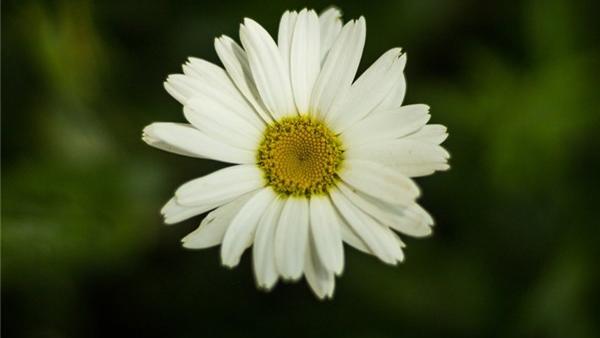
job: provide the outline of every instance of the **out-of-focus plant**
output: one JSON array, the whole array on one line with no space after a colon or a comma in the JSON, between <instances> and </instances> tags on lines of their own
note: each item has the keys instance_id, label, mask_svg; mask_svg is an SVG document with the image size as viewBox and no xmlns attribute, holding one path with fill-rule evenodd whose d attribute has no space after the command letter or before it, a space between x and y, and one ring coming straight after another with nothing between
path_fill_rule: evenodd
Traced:
<instances>
[{"instance_id":1,"label":"out-of-focus plant","mask_svg":"<svg viewBox=\"0 0 600 338\"><path fill-rule=\"evenodd\" d=\"M371 4L349 0L339 4L353 15L367 14L371 36L362 67L367 65L392 42L404 47L409 57L407 104L415 97L430 104L434 122L447 121L451 136L447 142L453 168L445 174L418 180L424 187L423 203L437 220L433 240L409 240L409 259L396 269L371 263L370 258L356 253L347 258L349 267L332 303L320 306L305 300L306 294L279 285L271 295L255 295L245 256L239 272L219 268L215 256L184 252L176 244L161 248L197 225L193 222L173 228L162 228L156 210L170 194L168 188L222 165L179 159L179 172L164 172L161 160L174 158L147 149L139 139L139 129L152 120L170 120L181 111L160 88L165 75L188 56L182 46L197 46L191 54L216 59L208 39L246 15L273 24L283 9L304 6L294 1L267 6L257 0L234 5L227 2L97 2L68 0L54 1L3 2L2 96L2 281L4 326L31 336L108 335L114 330L131 335L195 336L203 332L242 337L267 331L295 336L320 335L353 337L432 336L467 336L594 337L598 335L596 240L600 236L595 215L600 161L595 133L600 122L597 72L600 56L593 30L597 4L564 0L483 3L475 1L384 1ZM154 241L158 234L174 239ZM317 1L316 8L330 4Z\"/></svg>"}]
</instances>

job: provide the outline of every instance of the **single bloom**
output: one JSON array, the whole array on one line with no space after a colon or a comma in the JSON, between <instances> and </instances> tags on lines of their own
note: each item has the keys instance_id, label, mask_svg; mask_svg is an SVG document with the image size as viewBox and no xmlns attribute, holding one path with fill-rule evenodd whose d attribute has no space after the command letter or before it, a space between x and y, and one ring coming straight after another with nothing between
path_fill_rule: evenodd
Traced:
<instances>
[{"instance_id":1,"label":"single bloom","mask_svg":"<svg viewBox=\"0 0 600 338\"><path fill-rule=\"evenodd\" d=\"M297 280L304 277L318 298L332 298L336 276L344 270L344 243L393 266L404 260L403 245L398 233L418 237L430 235L434 219L415 202L421 193L412 178L448 169L449 153L439 145L447 138L446 127L427 123L430 118L428 106L423 104L402 105L406 89L404 70L406 59L400 48L392 48L381 56L355 80L366 37L366 23L363 17L343 24L339 9L331 8L318 15L314 10L288 11L282 15L276 42L257 22L246 18L239 28L240 44L225 35L215 39L215 48L223 67L192 57L183 66L183 74L170 75L164 84L167 91L182 104L186 123L157 122L145 127L142 139L153 147L182 155L225 162L233 165L190 181L179 187L161 211L168 225L208 212L197 229L182 239L184 248L199 249L220 245L222 265L236 267L245 249L251 248L255 277L258 287L269 290L280 280Z\"/></svg>"}]
</instances>

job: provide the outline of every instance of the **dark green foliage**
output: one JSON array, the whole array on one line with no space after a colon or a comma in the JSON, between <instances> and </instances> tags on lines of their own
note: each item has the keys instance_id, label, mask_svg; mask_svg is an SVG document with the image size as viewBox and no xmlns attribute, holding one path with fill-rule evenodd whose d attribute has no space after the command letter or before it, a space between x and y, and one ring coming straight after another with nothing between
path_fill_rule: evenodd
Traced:
<instances>
[{"instance_id":1,"label":"dark green foliage","mask_svg":"<svg viewBox=\"0 0 600 338\"><path fill-rule=\"evenodd\" d=\"M445 145L452 155L450 171L417 180L425 192L421 201L437 221L433 237L423 240L407 239L406 262L394 268L356 252L347 253L345 270L332 301L318 302L304 284L280 285L267 294L255 289L248 253L237 270L221 268L217 249L191 252L180 247L179 239L198 225L200 217L169 228L162 225L159 210L179 184L223 166L219 163L190 159L146 147L140 138L143 126L155 121L183 121L180 105L162 89L162 81L191 55L217 62L212 39L223 33L237 38L237 25L244 16L252 17L274 33L283 10L307 5L321 9L331 4L324 1L130 1L2 1L2 337L13 337L366 337L551 337L592 338L600 336L599 251L600 150L597 131L600 126L598 23L599 2L571 1L339 1L346 19L366 15L368 30L362 70L389 48L401 45L408 54L407 74L408 90L406 102L430 104L433 122L448 125L450 136Z\"/></svg>"}]
</instances>

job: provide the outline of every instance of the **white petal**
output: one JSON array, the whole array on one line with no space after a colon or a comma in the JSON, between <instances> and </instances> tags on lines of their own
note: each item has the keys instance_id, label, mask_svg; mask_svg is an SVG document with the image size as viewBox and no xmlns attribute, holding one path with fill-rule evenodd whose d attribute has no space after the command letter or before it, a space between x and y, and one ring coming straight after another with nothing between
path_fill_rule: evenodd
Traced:
<instances>
[{"instance_id":1,"label":"white petal","mask_svg":"<svg viewBox=\"0 0 600 338\"><path fill-rule=\"evenodd\" d=\"M285 11L280 20L278 34L278 39L277 44L280 51L285 68L288 70L290 69L290 60L292 40L294 29L298 15L297 11Z\"/></svg>"},{"instance_id":2,"label":"white petal","mask_svg":"<svg viewBox=\"0 0 600 338\"><path fill-rule=\"evenodd\" d=\"M151 124L144 128L142 139L150 145L163 150L194 157L206 158L229 163L253 163L256 161L254 152L234 147L216 140L212 138L190 125L177 123L158 122Z\"/></svg>"},{"instance_id":3,"label":"white petal","mask_svg":"<svg viewBox=\"0 0 600 338\"><path fill-rule=\"evenodd\" d=\"M336 189L333 189L330 193L332 199L336 207L349 225L364 242L373 254L383 261L389 264L396 264L403 256L401 248L392 231L388 228L378 223L373 219L351 203L345 196Z\"/></svg>"},{"instance_id":4,"label":"white petal","mask_svg":"<svg viewBox=\"0 0 600 338\"><path fill-rule=\"evenodd\" d=\"M416 203L407 207L402 207L388 204L354 190L346 184L342 183L338 185L339 190L343 193L346 198L356 206L382 224L390 227L405 234L415 237L423 237L431 234L431 226L433 223L431 217L421 208Z\"/></svg>"},{"instance_id":5,"label":"white petal","mask_svg":"<svg viewBox=\"0 0 600 338\"><path fill-rule=\"evenodd\" d=\"M397 170L403 174L410 177L425 176L439 170L447 170L449 167L447 163L449 156L448 152L443 148L435 144L416 141L407 137L402 139L386 140L348 149L345 154L348 159L356 159L376 162Z\"/></svg>"},{"instance_id":6,"label":"white petal","mask_svg":"<svg viewBox=\"0 0 600 338\"><path fill-rule=\"evenodd\" d=\"M278 274L275 263L275 233L284 202L281 198L274 198L261 218L256 231L253 247L253 256L254 270L258 286L268 290L272 288L278 279Z\"/></svg>"},{"instance_id":7,"label":"white petal","mask_svg":"<svg viewBox=\"0 0 600 338\"><path fill-rule=\"evenodd\" d=\"M320 32L318 16L313 10L309 11L305 9L300 12L296 21L292 38L291 49L290 62L291 82L297 109L300 114L306 114L309 110L310 99L313 87L319 73L320 67Z\"/></svg>"},{"instance_id":8,"label":"white petal","mask_svg":"<svg viewBox=\"0 0 600 338\"><path fill-rule=\"evenodd\" d=\"M415 203L415 204L401 210L403 216L402 221L390 225L391 228L407 235L415 237L425 237L432 234L432 227L434 223L433 219L422 207Z\"/></svg>"},{"instance_id":9,"label":"white petal","mask_svg":"<svg viewBox=\"0 0 600 338\"><path fill-rule=\"evenodd\" d=\"M197 97L190 100L184 108L184 115L189 122L193 124L196 128L215 139L241 149L252 151L256 150L261 140L262 134L257 128L241 118L219 102L207 97Z\"/></svg>"},{"instance_id":10,"label":"white petal","mask_svg":"<svg viewBox=\"0 0 600 338\"><path fill-rule=\"evenodd\" d=\"M321 61L324 61L328 53L339 34L342 29L342 22L341 17L342 15L338 8L331 7L326 10L320 14L319 18L320 28L320 34L321 46L320 50L321 56Z\"/></svg>"},{"instance_id":11,"label":"white petal","mask_svg":"<svg viewBox=\"0 0 600 338\"><path fill-rule=\"evenodd\" d=\"M161 214L164 216L164 220L166 224L172 224L177 223L190 218L201 214L218 207L224 203L208 203L197 206L189 207L191 206L183 206L177 203L174 197L169 200L161 210Z\"/></svg>"},{"instance_id":12,"label":"white petal","mask_svg":"<svg viewBox=\"0 0 600 338\"><path fill-rule=\"evenodd\" d=\"M307 198L299 198L291 197L286 200L279 220L275 236L275 245L276 265L279 272L285 279L297 279L301 277L304 265L305 253L308 239L309 229L309 210Z\"/></svg>"},{"instance_id":13,"label":"white petal","mask_svg":"<svg viewBox=\"0 0 600 338\"><path fill-rule=\"evenodd\" d=\"M318 116L326 117L335 101L344 97L350 88L360 62L365 41L366 31L366 26L364 18L362 17L358 20L348 22L343 28L328 54L318 78L314 86L313 93L311 99L311 108L314 109L314 114Z\"/></svg>"},{"instance_id":14,"label":"white petal","mask_svg":"<svg viewBox=\"0 0 600 338\"><path fill-rule=\"evenodd\" d=\"M408 139L409 139L426 143L434 144L438 145L444 142L448 136L447 132L447 128L445 126L441 125L430 124L425 126L418 131L406 137Z\"/></svg>"},{"instance_id":15,"label":"white petal","mask_svg":"<svg viewBox=\"0 0 600 338\"><path fill-rule=\"evenodd\" d=\"M208 84L209 90L212 90L226 92L231 95L240 96L240 94L237 90L224 69L212 63L205 60L193 57L190 57L186 63L182 66L185 77L186 77L198 80L202 83ZM171 76L181 77L180 73Z\"/></svg>"},{"instance_id":16,"label":"white petal","mask_svg":"<svg viewBox=\"0 0 600 338\"><path fill-rule=\"evenodd\" d=\"M204 69L205 73L211 73L207 76L176 74L169 75L165 84L165 88L173 95L173 87L177 90L175 94L185 96L179 101L184 105L188 104L190 100L203 101L210 100L209 105L218 105L219 109L215 114L220 117L220 111L225 110L231 114L235 115L253 125L256 129L261 130L264 126L264 121L261 119L234 85L223 69L214 65L207 67L208 62L205 61L201 63L199 59L194 59L196 70L201 67L197 63L210 70ZM194 72L188 68L192 64L186 64L183 69L189 73ZM221 71L215 71L214 67L218 68ZM196 75L200 71L195 71Z\"/></svg>"},{"instance_id":17,"label":"white petal","mask_svg":"<svg viewBox=\"0 0 600 338\"><path fill-rule=\"evenodd\" d=\"M401 61L398 58L401 52L401 48L394 48L385 53L366 70L352 85L346 97L341 101L333 106L329 113L328 118L333 128L337 131L342 131L366 116L380 104L402 74L403 69Z\"/></svg>"},{"instance_id":18,"label":"white petal","mask_svg":"<svg viewBox=\"0 0 600 338\"><path fill-rule=\"evenodd\" d=\"M406 79L404 74L402 73L397 79L391 89L390 89L381 103L374 111L374 114L380 111L400 107L402 104L405 96L406 90ZM400 58L400 67L404 70L406 63L406 52Z\"/></svg>"},{"instance_id":19,"label":"white petal","mask_svg":"<svg viewBox=\"0 0 600 338\"><path fill-rule=\"evenodd\" d=\"M183 247L191 249L203 249L218 245L222 242L224 236L227 229L233 218L237 213L240 207L245 204L255 193L249 193L238 198L224 205L209 213L202 221L199 227L191 233L186 236L182 239Z\"/></svg>"},{"instance_id":20,"label":"white petal","mask_svg":"<svg viewBox=\"0 0 600 338\"><path fill-rule=\"evenodd\" d=\"M230 92L232 95L235 94L239 95L239 93L227 75L224 69L211 62L201 59L193 57L190 57L186 63L182 65L184 75L207 83L211 83L212 85L220 90Z\"/></svg>"},{"instance_id":21,"label":"white petal","mask_svg":"<svg viewBox=\"0 0 600 338\"><path fill-rule=\"evenodd\" d=\"M400 249L400 251L397 257L396 258L398 262L403 262L405 258L405 256L403 250L406 246L398 234L393 231L389 231L390 235L391 234L395 241L397 245Z\"/></svg>"},{"instance_id":22,"label":"white petal","mask_svg":"<svg viewBox=\"0 0 600 338\"><path fill-rule=\"evenodd\" d=\"M283 59L277 46L267 31L254 21L250 19L246 19L240 29L240 37L242 44L247 52L250 67L259 92L266 106L274 117L278 118L295 114L296 112L290 82L289 71L285 66Z\"/></svg>"},{"instance_id":23,"label":"white petal","mask_svg":"<svg viewBox=\"0 0 600 338\"><path fill-rule=\"evenodd\" d=\"M372 114L368 116L343 132L342 135L345 145L349 148L362 145L377 140L399 138L415 132L424 126L430 118L428 106L423 104L415 104L387 110L378 114Z\"/></svg>"},{"instance_id":24,"label":"white petal","mask_svg":"<svg viewBox=\"0 0 600 338\"><path fill-rule=\"evenodd\" d=\"M259 131L263 129L265 124L229 79L223 70L220 74L226 79L214 80L210 78L200 78L178 74L174 74L169 76L165 85L179 86L188 88L189 92L185 99L184 105L190 104L190 101L196 101L196 106L202 107L207 100L206 106L216 110L213 115L221 117L223 111L227 112L227 115L234 115L238 119L245 121ZM228 82L228 85L224 85L223 82Z\"/></svg>"},{"instance_id":25,"label":"white petal","mask_svg":"<svg viewBox=\"0 0 600 338\"><path fill-rule=\"evenodd\" d=\"M178 188L175 194L178 203L182 205L198 205L208 203L217 203L228 200L235 197L260 188L265 185L261 170L254 165L237 165L218 170L205 176L195 179L184 184Z\"/></svg>"},{"instance_id":26,"label":"white petal","mask_svg":"<svg viewBox=\"0 0 600 338\"><path fill-rule=\"evenodd\" d=\"M252 244L254 237L255 231L259 221L271 202L276 196L271 189L265 188L258 192L244 204L233 219L224 236L221 251L222 264L229 267L233 267L237 265L244 250Z\"/></svg>"},{"instance_id":27,"label":"white petal","mask_svg":"<svg viewBox=\"0 0 600 338\"><path fill-rule=\"evenodd\" d=\"M337 275L341 274L344 264L344 254L339 219L328 197L326 196L312 196L310 200L310 227L315 248L319 258L327 270L335 272Z\"/></svg>"},{"instance_id":28,"label":"white petal","mask_svg":"<svg viewBox=\"0 0 600 338\"><path fill-rule=\"evenodd\" d=\"M185 149L182 149L170 143L167 143L161 139L155 138L152 129L147 126L144 130L142 136L142 140L149 145L158 149L173 153L180 155L192 157L204 158L204 156L200 155L197 151L195 152L186 151Z\"/></svg>"},{"instance_id":29,"label":"white petal","mask_svg":"<svg viewBox=\"0 0 600 338\"><path fill-rule=\"evenodd\" d=\"M174 98L182 104L185 104L189 98L193 96L195 89L191 86L190 86L188 82L175 80L179 77L185 78L184 75L178 74L174 74L169 76L163 84L166 91Z\"/></svg>"},{"instance_id":30,"label":"white petal","mask_svg":"<svg viewBox=\"0 0 600 338\"><path fill-rule=\"evenodd\" d=\"M318 257L313 239L312 237L308 244L306 251L304 274L309 285L315 294L319 299L332 298L335 284L334 273L326 268L322 263Z\"/></svg>"},{"instance_id":31,"label":"white petal","mask_svg":"<svg viewBox=\"0 0 600 338\"><path fill-rule=\"evenodd\" d=\"M410 205L419 195L419 190L415 183L408 177L378 163L352 159L349 159L344 162L344 168L339 174L343 181L357 189L367 194L391 204L400 205Z\"/></svg>"},{"instance_id":32,"label":"white petal","mask_svg":"<svg viewBox=\"0 0 600 338\"><path fill-rule=\"evenodd\" d=\"M215 39L215 49L228 74L238 89L244 96L256 111L262 119L268 123L272 122L272 117L267 111L261 98L251 73L246 52L232 39L226 35Z\"/></svg>"},{"instance_id":33,"label":"white petal","mask_svg":"<svg viewBox=\"0 0 600 338\"><path fill-rule=\"evenodd\" d=\"M338 213L338 217L340 220L341 228L341 232L343 241L352 247L364 253L372 255L374 254L372 253L364 242L348 224Z\"/></svg>"}]
</instances>

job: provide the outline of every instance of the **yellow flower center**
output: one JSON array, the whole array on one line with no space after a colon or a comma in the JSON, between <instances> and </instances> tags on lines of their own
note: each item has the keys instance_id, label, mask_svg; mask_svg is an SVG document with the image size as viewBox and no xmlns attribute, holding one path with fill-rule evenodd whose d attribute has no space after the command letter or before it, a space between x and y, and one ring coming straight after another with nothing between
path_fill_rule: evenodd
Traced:
<instances>
[{"instance_id":1,"label":"yellow flower center","mask_svg":"<svg viewBox=\"0 0 600 338\"><path fill-rule=\"evenodd\" d=\"M277 193L288 196L307 196L325 194L328 190L338 179L337 173L343 160L343 151L342 146L337 136L321 122L306 116L297 116L284 118L268 126L264 133L264 137L258 149L257 161L259 166L264 172L267 182Z\"/></svg>"}]
</instances>

